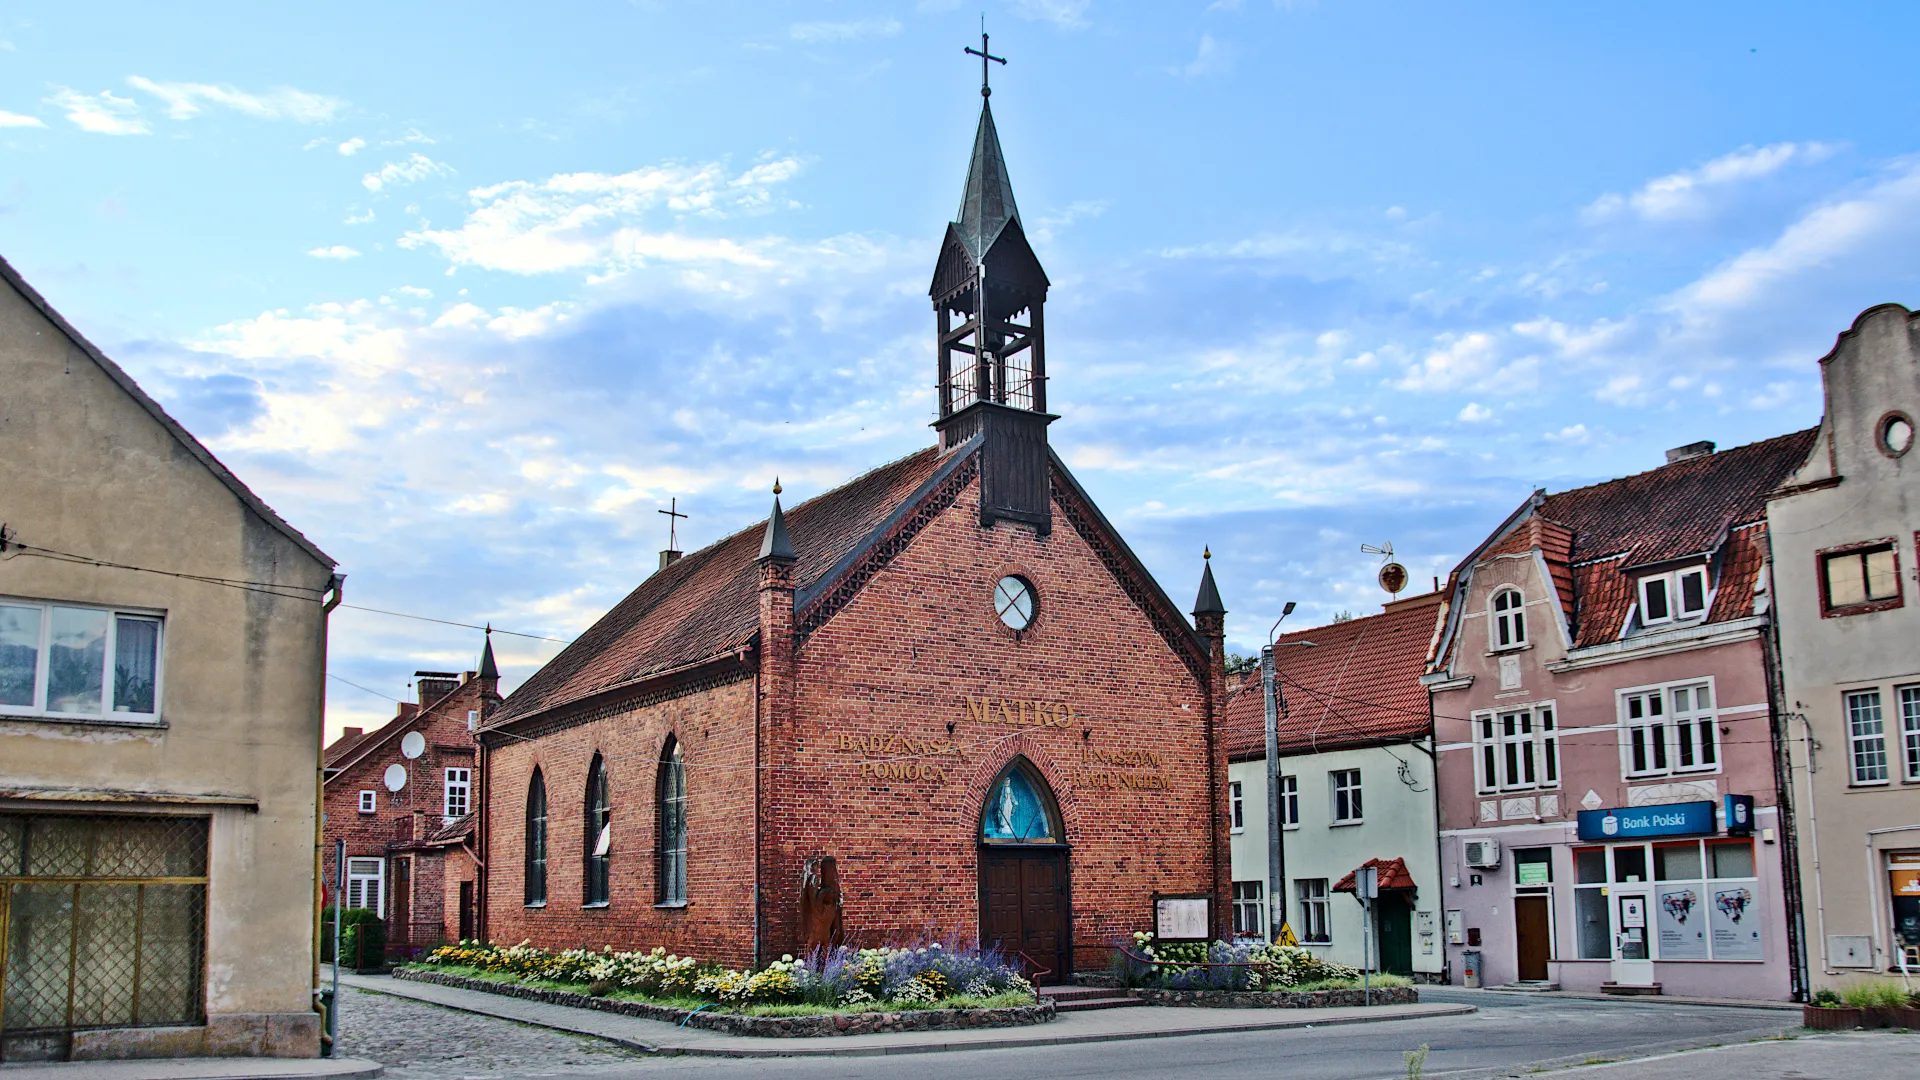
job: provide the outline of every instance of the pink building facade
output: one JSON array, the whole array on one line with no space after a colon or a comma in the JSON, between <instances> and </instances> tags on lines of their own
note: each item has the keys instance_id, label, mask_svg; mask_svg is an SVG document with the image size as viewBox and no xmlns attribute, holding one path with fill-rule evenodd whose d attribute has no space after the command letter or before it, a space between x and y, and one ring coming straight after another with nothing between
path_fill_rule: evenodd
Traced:
<instances>
[{"instance_id":1,"label":"pink building facade","mask_svg":"<svg viewBox=\"0 0 1920 1080\"><path fill-rule=\"evenodd\" d=\"M1532 497L1454 571L1447 590L1449 606L1429 675L1439 754L1443 932L1454 982L1473 974L1481 985L1554 984L1573 990L1787 1000L1795 994L1796 939L1788 909L1795 885L1775 761L1776 705L1766 629L1771 612L1764 496L1805 459L1812 431L1716 453L1708 443L1675 450L1663 468L1575 491Z\"/></svg>"}]
</instances>

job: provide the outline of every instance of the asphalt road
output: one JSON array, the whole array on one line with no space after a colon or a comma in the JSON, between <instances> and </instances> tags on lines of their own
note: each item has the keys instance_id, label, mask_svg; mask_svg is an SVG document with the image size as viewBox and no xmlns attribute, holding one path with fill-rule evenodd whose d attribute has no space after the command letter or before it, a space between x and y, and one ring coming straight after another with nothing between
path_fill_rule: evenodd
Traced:
<instances>
[{"instance_id":1,"label":"asphalt road","mask_svg":"<svg viewBox=\"0 0 1920 1080\"><path fill-rule=\"evenodd\" d=\"M1536 1063L1572 1064L1641 1055L1655 1050L1740 1042L1777 1034L1797 1025L1798 1015L1785 1011L1614 1001L1599 1002L1422 988L1422 1000L1470 1002L1482 1011L1464 1016L1304 1030L1241 1033L1023 1049L817 1060L676 1058L635 1060L630 1065L607 1063L575 1074L559 1068L546 1075L650 1077L671 1074L789 1078L869 1078L876 1080L955 1080L988 1077L1117 1080L1132 1078L1284 1077L1288 1080L1358 1080L1406 1076L1405 1053L1425 1044L1430 1047L1424 1075L1435 1078L1524 1069Z\"/></svg>"}]
</instances>

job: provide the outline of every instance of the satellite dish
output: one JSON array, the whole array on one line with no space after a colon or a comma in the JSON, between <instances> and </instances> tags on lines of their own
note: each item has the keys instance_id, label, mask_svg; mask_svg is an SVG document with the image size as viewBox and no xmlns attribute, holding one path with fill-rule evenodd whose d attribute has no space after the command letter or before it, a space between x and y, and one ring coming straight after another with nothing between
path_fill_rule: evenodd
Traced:
<instances>
[{"instance_id":1,"label":"satellite dish","mask_svg":"<svg viewBox=\"0 0 1920 1080\"><path fill-rule=\"evenodd\" d=\"M1378 575L1378 581L1382 588L1392 594L1396 595L1405 588L1408 582L1408 573L1404 566L1396 562L1389 561L1382 566Z\"/></svg>"},{"instance_id":2,"label":"satellite dish","mask_svg":"<svg viewBox=\"0 0 1920 1080\"><path fill-rule=\"evenodd\" d=\"M410 760L419 758L424 751L426 745L424 737L418 731L410 731L403 736L400 746L403 756Z\"/></svg>"},{"instance_id":3,"label":"satellite dish","mask_svg":"<svg viewBox=\"0 0 1920 1080\"><path fill-rule=\"evenodd\" d=\"M405 785L407 781L407 770L399 764L389 765L385 771L383 779L384 784L390 792L399 792Z\"/></svg>"}]
</instances>

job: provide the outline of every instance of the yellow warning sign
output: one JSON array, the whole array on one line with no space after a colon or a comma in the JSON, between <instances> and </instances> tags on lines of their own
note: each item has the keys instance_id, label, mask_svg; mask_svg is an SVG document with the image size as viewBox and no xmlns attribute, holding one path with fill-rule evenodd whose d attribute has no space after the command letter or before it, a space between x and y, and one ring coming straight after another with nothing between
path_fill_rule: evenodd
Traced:
<instances>
[{"instance_id":1,"label":"yellow warning sign","mask_svg":"<svg viewBox=\"0 0 1920 1080\"><path fill-rule=\"evenodd\" d=\"M1292 930L1289 923L1283 922L1280 930L1278 944L1290 947L1298 947L1299 943Z\"/></svg>"}]
</instances>

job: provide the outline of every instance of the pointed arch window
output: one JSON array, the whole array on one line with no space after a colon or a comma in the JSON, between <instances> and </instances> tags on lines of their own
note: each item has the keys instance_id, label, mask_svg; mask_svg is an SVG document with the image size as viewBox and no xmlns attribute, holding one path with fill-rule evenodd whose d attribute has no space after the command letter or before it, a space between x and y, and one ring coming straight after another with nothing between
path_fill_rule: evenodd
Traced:
<instances>
[{"instance_id":1,"label":"pointed arch window","mask_svg":"<svg viewBox=\"0 0 1920 1080\"><path fill-rule=\"evenodd\" d=\"M610 865L610 826L611 812L607 771L601 756L597 753L590 764L585 799L586 815L584 833L584 905L605 905L609 903Z\"/></svg>"},{"instance_id":2,"label":"pointed arch window","mask_svg":"<svg viewBox=\"0 0 1920 1080\"><path fill-rule=\"evenodd\" d=\"M685 903L687 896L687 790L684 759L681 744L670 736L661 756L657 781L657 816L659 824L658 867L658 902L665 904Z\"/></svg>"},{"instance_id":3,"label":"pointed arch window","mask_svg":"<svg viewBox=\"0 0 1920 1080\"><path fill-rule=\"evenodd\" d=\"M546 790L542 773L537 767L532 774L527 795L524 882L524 903L528 906L544 906L547 898L546 867L548 814Z\"/></svg>"},{"instance_id":4,"label":"pointed arch window","mask_svg":"<svg viewBox=\"0 0 1920 1080\"><path fill-rule=\"evenodd\" d=\"M1064 842L1056 804L1047 783L1025 758L1016 758L989 787L982 814L981 841L988 844L1055 844Z\"/></svg>"},{"instance_id":5,"label":"pointed arch window","mask_svg":"<svg viewBox=\"0 0 1920 1080\"><path fill-rule=\"evenodd\" d=\"M1523 595L1518 588L1506 587L1495 592L1491 604L1491 645L1494 650L1518 648L1527 642Z\"/></svg>"}]
</instances>

